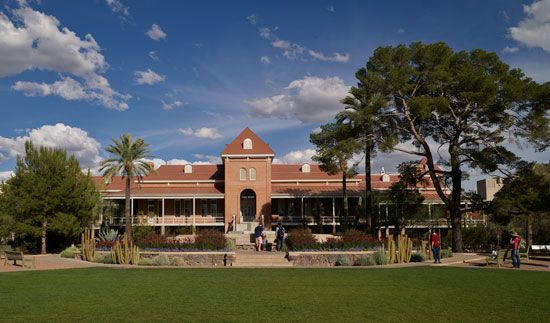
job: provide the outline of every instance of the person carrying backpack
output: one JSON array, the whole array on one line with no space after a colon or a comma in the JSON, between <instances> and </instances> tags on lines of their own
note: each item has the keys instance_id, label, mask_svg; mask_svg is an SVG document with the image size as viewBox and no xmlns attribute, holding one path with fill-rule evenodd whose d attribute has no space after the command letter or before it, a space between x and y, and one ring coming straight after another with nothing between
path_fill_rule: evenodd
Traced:
<instances>
[{"instance_id":1,"label":"person carrying backpack","mask_svg":"<svg viewBox=\"0 0 550 323\"><path fill-rule=\"evenodd\" d=\"M281 222L279 220L276 230L276 245L277 251L281 251L283 242L284 241L285 231L284 227L283 227Z\"/></svg>"}]
</instances>

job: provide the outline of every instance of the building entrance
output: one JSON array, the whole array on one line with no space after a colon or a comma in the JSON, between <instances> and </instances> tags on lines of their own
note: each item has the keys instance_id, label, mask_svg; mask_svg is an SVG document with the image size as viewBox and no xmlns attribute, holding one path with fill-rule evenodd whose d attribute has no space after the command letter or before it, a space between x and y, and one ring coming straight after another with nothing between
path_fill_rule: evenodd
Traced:
<instances>
[{"instance_id":1,"label":"building entrance","mask_svg":"<svg viewBox=\"0 0 550 323\"><path fill-rule=\"evenodd\" d=\"M247 189L242 191L240 196L241 214L244 222L254 222L256 219L256 195L254 191L250 189Z\"/></svg>"}]
</instances>

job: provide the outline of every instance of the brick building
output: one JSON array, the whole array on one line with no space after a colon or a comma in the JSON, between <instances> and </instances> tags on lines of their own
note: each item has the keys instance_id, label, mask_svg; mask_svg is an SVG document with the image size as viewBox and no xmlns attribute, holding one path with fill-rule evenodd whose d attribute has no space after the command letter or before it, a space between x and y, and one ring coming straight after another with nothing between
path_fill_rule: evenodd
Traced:
<instances>
[{"instance_id":1,"label":"brick building","mask_svg":"<svg viewBox=\"0 0 550 323\"><path fill-rule=\"evenodd\" d=\"M145 177L141 183L133 181L131 191L131 210L133 224L159 226L163 232L167 226L206 226L223 227L225 231L232 230L247 223L262 221L268 225L278 221L288 226L305 224L314 226L333 228L339 225L339 215L341 203L342 180L340 175L330 175L320 170L319 166L314 164L273 164L275 152L250 129L246 127L233 141L227 145L221 154L222 164L213 165L162 165L152 174ZM110 224L123 224L124 204L124 180L118 175L109 183L104 183L102 177L96 177L103 199L111 202L111 208L115 211L101 220ZM360 174L348 180L349 205L351 217L357 214L365 188L365 174ZM398 181L398 174L380 173L371 175L373 190L387 190L394 182ZM435 206L441 206L441 201L432 185L427 184L419 189L425 198L426 212L430 214ZM387 205L377 205L377 211L382 218L392 211Z\"/></svg>"}]
</instances>

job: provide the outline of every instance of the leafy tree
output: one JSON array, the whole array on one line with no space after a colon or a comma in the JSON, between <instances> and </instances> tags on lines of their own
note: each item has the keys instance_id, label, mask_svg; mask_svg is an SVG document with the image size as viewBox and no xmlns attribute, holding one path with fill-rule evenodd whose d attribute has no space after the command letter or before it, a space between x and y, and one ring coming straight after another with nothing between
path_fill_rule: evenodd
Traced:
<instances>
[{"instance_id":1,"label":"leafy tree","mask_svg":"<svg viewBox=\"0 0 550 323\"><path fill-rule=\"evenodd\" d=\"M1 201L5 208L5 213L12 217L11 225L7 230L13 232L20 237L41 238L41 253L47 253L47 232L52 231L70 239L79 234L82 226L88 225L93 218L94 211L100 200L100 196L90 175L82 172L78 162L74 156L67 157L65 150L42 147L37 149L29 140L25 145L25 156L18 158L14 176L7 180L2 189ZM70 223L70 227L63 225Z\"/></svg>"},{"instance_id":2,"label":"leafy tree","mask_svg":"<svg viewBox=\"0 0 550 323\"><path fill-rule=\"evenodd\" d=\"M514 217L519 217L523 219L526 224L526 231L528 247L533 244L533 221L537 218L550 218L550 164L522 163L514 176L505 179L503 187L496 193L494 198L489 207L491 213L494 221L502 225L508 225Z\"/></svg>"},{"instance_id":3,"label":"leafy tree","mask_svg":"<svg viewBox=\"0 0 550 323\"><path fill-rule=\"evenodd\" d=\"M154 171L153 167L143 159L150 157L148 151L148 144L141 138L134 140L130 134L122 134L118 140L112 140L113 144L107 147L106 151L111 154L111 158L102 161L100 171L107 182L111 180L114 175L121 175L125 180L125 231L129 239L132 239L131 210L131 180L137 177L138 183L141 182L143 177Z\"/></svg>"},{"instance_id":4,"label":"leafy tree","mask_svg":"<svg viewBox=\"0 0 550 323\"><path fill-rule=\"evenodd\" d=\"M358 148L358 142L354 139L353 128L346 124L338 123L330 123L321 126L321 131L310 134L310 140L316 147L316 154L312 159L320 163L320 168L324 171L332 175L341 174L342 178L342 193L343 199L342 208L340 214L340 222L345 232L348 228L348 198L346 186L347 179L356 175L355 165L350 167L350 162Z\"/></svg>"},{"instance_id":5,"label":"leafy tree","mask_svg":"<svg viewBox=\"0 0 550 323\"><path fill-rule=\"evenodd\" d=\"M516 156L505 147L508 138L524 138L540 151L546 149L550 143L548 112L549 84L540 85L528 78L518 69L510 69L496 54L477 49L467 52L455 52L444 43L425 44L413 43L409 46L402 45L377 48L368 62L365 80L377 93L385 96L390 101L384 112L391 116L399 132L398 141L393 143L393 150L427 158L427 171L439 196L450 213L453 237L452 245L454 251L462 251L461 227L462 209L462 181L468 170L478 168L487 173L498 171L506 172L517 160ZM434 160L435 154L439 154L439 161L446 169L438 169ZM447 195L444 189L444 182L451 186L451 194ZM397 143L412 143L413 148L407 148Z\"/></svg>"},{"instance_id":6,"label":"leafy tree","mask_svg":"<svg viewBox=\"0 0 550 323\"><path fill-rule=\"evenodd\" d=\"M388 141L392 142L395 138L393 138L394 128L391 118L385 117L384 110L388 103L387 97L377 92L368 81L367 76L367 71L364 67L356 72L355 76L358 81L357 85L351 88L348 96L341 101L345 106L345 110L336 116L337 122L348 122L355 130L356 138L361 145L359 148L364 154L366 180L365 201L363 209L367 223L367 231L371 231L372 227L373 197L371 178L371 159L375 157L378 149L386 150L389 145Z\"/></svg>"}]
</instances>

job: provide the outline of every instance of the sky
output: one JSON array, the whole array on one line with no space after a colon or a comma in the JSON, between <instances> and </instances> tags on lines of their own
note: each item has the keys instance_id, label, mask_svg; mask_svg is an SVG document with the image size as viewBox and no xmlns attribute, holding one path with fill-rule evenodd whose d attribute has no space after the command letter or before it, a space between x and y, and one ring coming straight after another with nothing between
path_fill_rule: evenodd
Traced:
<instances>
[{"instance_id":1,"label":"sky","mask_svg":"<svg viewBox=\"0 0 550 323\"><path fill-rule=\"evenodd\" d=\"M330 121L344 107L338 102L355 83L354 73L364 65L377 47L420 41L428 43L444 41L456 50L483 49L496 52L508 64L522 69L526 75L540 82L550 81L550 0L534 1L501 0L479 1L402 1L281 1L276 3L255 1L149 1L107 0L71 1L1 0L0 17L0 179L9 177L15 166L16 156L22 154L24 142L30 139L36 144L64 148L79 159L83 167L96 169L112 139L127 132L148 142L154 164L217 163L224 147L248 125L275 150L278 163L299 163L311 161L314 151L308 135L321 125ZM377 155L372 170L393 172L401 161L411 160L411 156L394 153ZM510 148L527 160L549 161L550 152L536 153L530 146L510 144ZM485 176L474 169L466 187L473 188L475 180Z\"/></svg>"}]
</instances>

